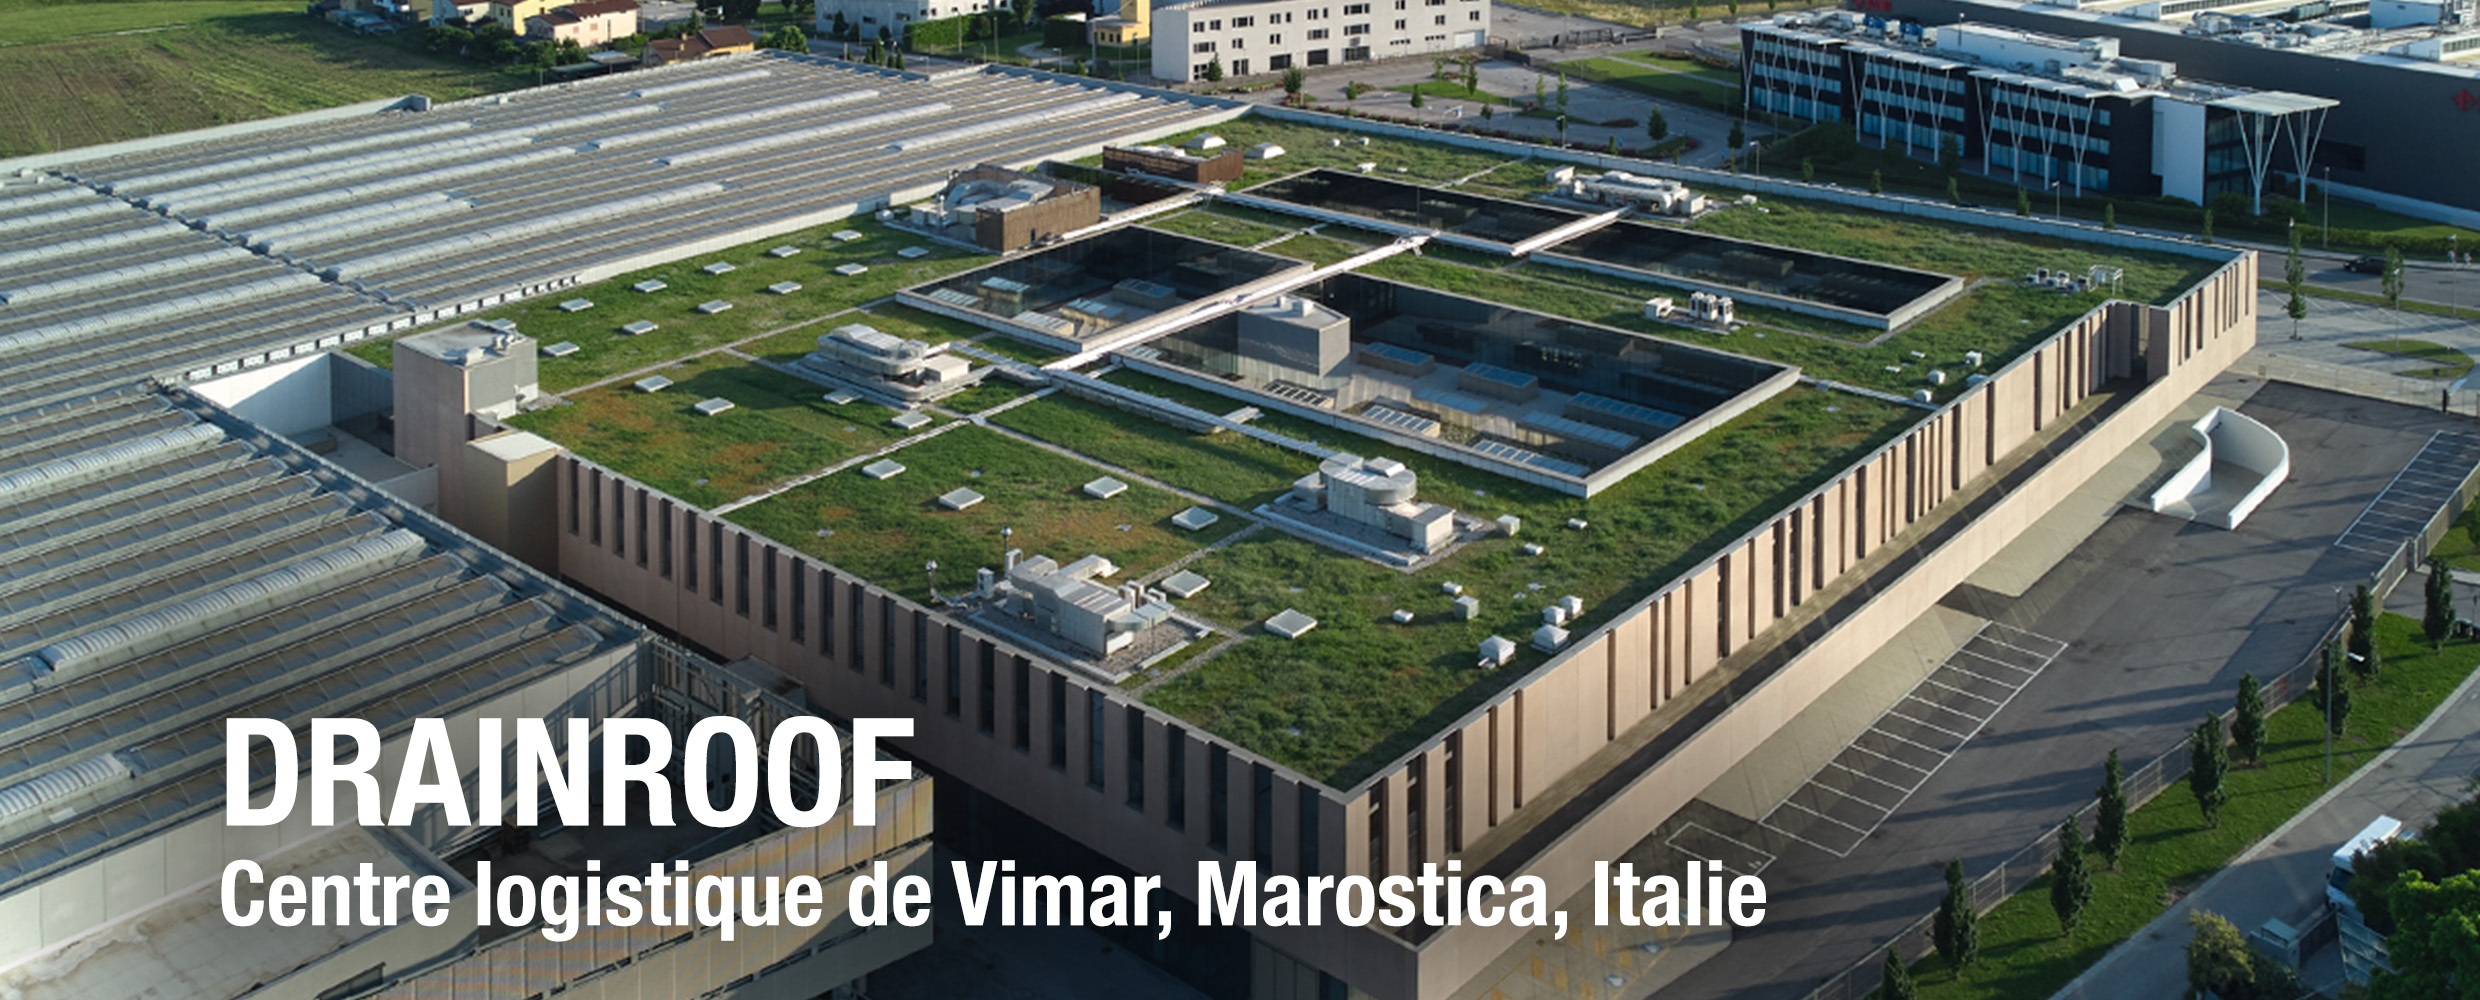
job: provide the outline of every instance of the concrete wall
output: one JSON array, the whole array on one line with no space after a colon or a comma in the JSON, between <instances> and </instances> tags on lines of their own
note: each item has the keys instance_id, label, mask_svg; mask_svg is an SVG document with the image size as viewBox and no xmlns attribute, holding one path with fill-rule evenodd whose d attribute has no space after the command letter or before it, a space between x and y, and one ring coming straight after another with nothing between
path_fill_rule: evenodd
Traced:
<instances>
[{"instance_id":1,"label":"concrete wall","mask_svg":"<svg viewBox=\"0 0 2480 1000\"><path fill-rule=\"evenodd\" d=\"M192 386L193 392L276 434L291 436L326 427L334 422L330 354L320 353L289 359Z\"/></svg>"},{"instance_id":2,"label":"concrete wall","mask_svg":"<svg viewBox=\"0 0 2480 1000\"><path fill-rule=\"evenodd\" d=\"M1571 648L1355 787L1337 790L1206 736L1176 719L801 555L572 455L558 462L560 572L726 659L757 655L803 681L814 699L846 715L904 715L919 720L906 751L1180 893L1192 893L1195 861L1254 858L1255 769L1271 780L1272 839L1264 852L1276 871L1303 872L1306 846L1323 874L1408 872L1417 847L1405 838L1411 772L1420 770L1421 858L1545 876L1558 899L1584 885L1591 859L1615 857L1773 732L2254 342L2256 258L2245 254L2167 308L2114 302L2090 313L1643 602L1582 629ZM1737 671L1768 627L1796 615L1862 562L1916 543L1908 532L2111 380L2142 373L2153 383L2067 453L2048 457L2035 475L1833 625L1829 636L1722 705L1707 679ZM1382 997L1444 997L1522 936L1522 929L1465 927L1429 935L1418 945L1370 931L1267 929L1269 944ZM1524 835L1568 799L1550 790L1581 767L1600 774L1650 732L1669 743L1630 783L1546 837ZM1088 697L1104 700L1103 785L1088 785ZM1208 768L1221 759L1228 769L1227 829L1218 844L1210 825ZM1054 685L1065 694L1066 756L1053 766L1050 700ZM1171 746L1184 747L1185 808L1169 813ZM1141 742L1143 796L1131 796L1130 741ZM1316 805L1313 841L1303 844L1302 789ZM1446 816L1451 785L1459 814Z\"/></svg>"}]
</instances>

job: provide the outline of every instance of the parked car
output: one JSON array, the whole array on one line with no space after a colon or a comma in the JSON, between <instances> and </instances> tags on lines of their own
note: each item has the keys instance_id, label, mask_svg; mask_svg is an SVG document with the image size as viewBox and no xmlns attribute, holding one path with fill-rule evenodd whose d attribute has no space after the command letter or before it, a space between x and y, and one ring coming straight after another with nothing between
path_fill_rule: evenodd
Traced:
<instances>
[{"instance_id":1,"label":"parked car","mask_svg":"<svg viewBox=\"0 0 2480 1000\"><path fill-rule=\"evenodd\" d=\"M2385 263L2381 257L2364 255L2352 259L2343 266L2347 272L2376 275L2384 273Z\"/></svg>"}]
</instances>

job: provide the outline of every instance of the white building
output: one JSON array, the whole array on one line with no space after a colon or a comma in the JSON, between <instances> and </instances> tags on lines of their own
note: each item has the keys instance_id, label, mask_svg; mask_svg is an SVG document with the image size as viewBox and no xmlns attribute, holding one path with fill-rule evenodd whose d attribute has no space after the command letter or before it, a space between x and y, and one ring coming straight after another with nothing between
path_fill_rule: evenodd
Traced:
<instances>
[{"instance_id":1,"label":"white building","mask_svg":"<svg viewBox=\"0 0 2480 1000\"><path fill-rule=\"evenodd\" d=\"M1012 5L1002 0L822 0L816 6L813 31L820 36L831 38L837 14L842 13L848 24L858 26L860 39L865 42L879 37L883 27L892 39L900 40L909 24L913 22L987 13L996 10L1012 10Z\"/></svg>"},{"instance_id":2,"label":"white building","mask_svg":"<svg viewBox=\"0 0 2480 1000\"><path fill-rule=\"evenodd\" d=\"M1206 67L1219 59L1226 77L1278 73L1295 66L1307 68L1398 57L1439 53L1481 46L1489 36L1490 0L1194 0L1154 7L1152 74L1164 80L1204 79Z\"/></svg>"}]
</instances>

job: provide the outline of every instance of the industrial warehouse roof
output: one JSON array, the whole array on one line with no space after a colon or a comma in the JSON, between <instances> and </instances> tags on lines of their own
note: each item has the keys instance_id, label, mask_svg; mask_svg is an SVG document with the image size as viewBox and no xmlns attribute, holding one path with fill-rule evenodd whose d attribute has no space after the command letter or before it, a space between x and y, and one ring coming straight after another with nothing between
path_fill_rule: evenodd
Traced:
<instances>
[{"instance_id":1,"label":"industrial warehouse roof","mask_svg":"<svg viewBox=\"0 0 2480 1000\"><path fill-rule=\"evenodd\" d=\"M943 181L949 172L992 159L1011 162L1177 127L1220 107L1170 95L1146 95L1001 68L907 75L774 52L712 60L444 105L151 143L94 158L53 158L0 179L0 363L11 389L0 411L80 398L155 376L200 377L244 357L312 350L407 326L437 310L711 240L797 215Z\"/></svg>"},{"instance_id":2,"label":"industrial warehouse roof","mask_svg":"<svg viewBox=\"0 0 2480 1000\"><path fill-rule=\"evenodd\" d=\"M0 895L183 819L220 807L224 718L356 716L386 729L418 716L441 716L641 638L640 631L295 447L181 394L134 392L0 418Z\"/></svg>"}]
</instances>

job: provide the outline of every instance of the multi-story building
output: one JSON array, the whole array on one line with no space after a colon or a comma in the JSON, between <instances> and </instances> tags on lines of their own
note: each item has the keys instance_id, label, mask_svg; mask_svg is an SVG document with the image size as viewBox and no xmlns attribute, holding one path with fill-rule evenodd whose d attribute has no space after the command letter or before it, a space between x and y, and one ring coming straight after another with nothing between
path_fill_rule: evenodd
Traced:
<instances>
[{"instance_id":1,"label":"multi-story building","mask_svg":"<svg viewBox=\"0 0 2480 1000\"><path fill-rule=\"evenodd\" d=\"M558 41L574 41L586 47L600 46L638 33L640 5L633 0L581 0L529 19L524 26L529 37Z\"/></svg>"},{"instance_id":2,"label":"multi-story building","mask_svg":"<svg viewBox=\"0 0 2480 1000\"><path fill-rule=\"evenodd\" d=\"M1741 26L1743 96L1748 108L1810 121L1850 121L1863 139L1925 158L1954 154L1993 177L2072 195L2176 196L2198 204L2226 191L2261 199L2284 174L2295 180L2313 159L2329 100L2279 91L2257 91L2183 78L2172 63L2125 57L2115 37L2070 38L1974 23L1935 27L1836 12L1823 15L1795 14Z\"/></svg>"},{"instance_id":3,"label":"multi-story building","mask_svg":"<svg viewBox=\"0 0 2480 1000\"><path fill-rule=\"evenodd\" d=\"M1226 77L1278 73L1296 66L1307 68L1450 51L1481 46L1489 36L1490 0L1194 0L1157 7L1152 16L1154 77L1174 81L1202 79L1217 61Z\"/></svg>"},{"instance_id":4,"label":"multi-story building","mask_svg":"<svg viewBox=\"0 0 2480 1000\"><path fill-rule=\"evenodd\" d=\"M841 14L847 25L857 29L862 40L882 38L900 40L911 23L1013 9L1007 0L833 0L816 5L814 30L819 36L832 37L837 16Z\"/></svg>"},{"instance_id":5,"label":"multi-story building","mask_svg":"<svg viewBox=\"0 0 2480 1000\"><path fill-rule=\"evenodd\" d=\"M2464 225L2480 223L2480 190L2440 164L2480 161L2480 131L2471 120L2480 110L2480 32L2468 26L2468 5L2426 2L2246 4L2225 0L2045 0L2041 3L1971 0L1862 0L1860 9L1927 25L1964 24L2013 27L2071 36L2112 35L2127 55L2174 62L2184 73L2241 87L2302 91L2334 102L2305 171L2309 180L2340 195L2400 210L2437 215L2439 210L2458 212ZM2299 166L2276 158L2275 172L2296 177Z\"/></svg>"}]
</instances>

